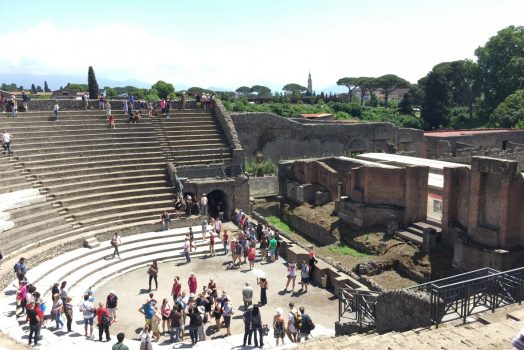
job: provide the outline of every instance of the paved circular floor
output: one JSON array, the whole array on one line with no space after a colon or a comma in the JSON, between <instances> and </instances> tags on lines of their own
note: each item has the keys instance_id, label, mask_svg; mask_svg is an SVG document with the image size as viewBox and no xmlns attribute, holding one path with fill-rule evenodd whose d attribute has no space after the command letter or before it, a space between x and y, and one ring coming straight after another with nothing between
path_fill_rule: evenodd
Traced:
<instances>
[{"instance_id":1,"label":"paved circular floor","mask_svg":"<svg viewBox=\"0 0 524 350\"><path fill-rule=\"evenodd\" d=\"M258 302L260 295L260 290L256 285L256 276L251 272L246 263L239 268L229 269L230 256L225 257L221 251L216 257L195 257L190 264L185 264L185 259L173 262L159 263L159 290L154 292L155 299L160 302L166 296L172 305L170 293L174 276L180 276L184 291L188 290L187 280L191 271L196 274L198 281L198 290L212 278L216 281L219 296L224 289L232 300L236 311L231 327L232 333L243 333L243 325L241 317L243 306L241 291L247 281L255 290L254 302ZM254 267L267 273L269 286L268 293L268 304L261 308L262 320L271 327L273 316L277 307L282 307L285 312L288 308L289 302L294 302L297 307L304 306L316 324L319 324L328 329L334 329L334 324L338 319L338 300L330 291L309 285L308 293L297 293L301 286L297 283L294 293L283 291L286 283L287 269L282 258L273 263L261 263L258 259ZM98 287L94 294L96 301L105 300L110 290L114 290L118 296L118 322L111 327L111 333L125 332L127 338L136 339L144 323L143 315L137 309L144 303L148 295L148 277L146 267L119 276ZM212 329L212 321L206 325L208 339L225 337L225 329L215 334ZM161 338L160 343L168 343L169 337L167 334Z\"/></svg>"}]
</instances>

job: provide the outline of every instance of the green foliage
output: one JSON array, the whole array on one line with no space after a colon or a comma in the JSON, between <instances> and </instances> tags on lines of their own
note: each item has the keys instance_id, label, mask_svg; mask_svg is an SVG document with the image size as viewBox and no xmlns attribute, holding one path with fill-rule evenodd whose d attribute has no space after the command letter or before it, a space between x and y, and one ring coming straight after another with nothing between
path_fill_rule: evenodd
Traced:
<instances>
[{"instance_id":1,"label":"green foliage","mask_svg":"<svg viewBox=\"0 0 524 350\"><path fill-rule=\"evenodd\" d=\"M84 92L88 90L88 85L82 84L68 83L65 88L78 92Z\"/></svg>"},{"instance_id":2,"label":"green foliage","mask_svg":"<svg viewBox=\"0 0 524 350\"><path fill-rule=\"evenodd\" d=\"M237 89L236 90L237 93L243 94L245 95L251 92L251 88L246 86L242 86Z\"/></svg>"},{"instance_id":3,"label":"green foliage","mask_svg":"<svg viewBox=\"0 0 524 350\"><path fill-rule=\"evenodd\" d=\"M485 46L476 49L475 54L478 59L478 70L477 74L479 90L484 94L483 106L485 114L488 115L502 102L511 94L517 90L524 88L524 26L510 26L501 30L494 36L489 39Z\"/></svg>"},{"instance_id":4,"label":"green foliage","mask_svg":"<svg viewBox=\"0 0 524 350\"><path fill-rule=\"evenodd\" d=\"M507 128L512 127L516 127L521 128L524 123L524 89L517 91L506 98L494 111L490 117L489 121L491 126L496 127L503 127Z\"/></svg>"},{"instance_id":5,"label":"green foliage","mask_svg":"<svg viewBox=\"0 0 524 350\"><path fill-rule=\"evenodd\" d=\"M107 97L110 98L115 98L117 95L116 89L108 87L104 87L105 92Z\"/></svg>"},{"instance_id":6,"label":"green foliage","mask_svg":"<svg viewBox=\"0 0 524 350\"><path fill-rule=\"evenodd\" d=\"M384 94L384 105L387 109L388 106L389 94L400 88L406 88L410 86L410 84L408 81L393 74L389 74L381 76L375 79L374 85L379 87L383 90Z\"/></svg>"},{"instance_id":7,"label":"green foliage","mask_svg":"<svg viewBox=\"0 0 524 350\"><path fill-rule=\"evenodd\" d=\"M372 255L364 253L361 252L351 247L343 245L339 245L337 246L332 246L327 249L331 252L331 253L359 258L368 258L372 256Z\"/></svg>"},{"instance_id":8,"label":"green foliage","mask_svg":"<svg viewBox=\"0 0 524 350\"><path fill-rule=\"evenodd\" d=\"M51 92L51 91L48 86L47 81L44 81L44 92Z\"/></svg>"},{"instance_id":9,"label":"green foliage","mask_svg":"<svg viewBox=\"0 0 524 350\"><path fill-rule=\"evenodd\" d=\"M158 80L151 88L151 90L155 90L160 98L162 98L166 99L175 92L174 86L170 83L164 82L166 81Z\"/></svg>"},{"instance_id":10,"label":"green foliage","mask_svg":"<svg viewBox=\"0 0 524 350\"><path fill-rule=\"evenodd\" d=\"M276 172L277 168L275 164L269 159L260 162L254 161L247 161L245 165L245 172L246 172L253 175L258 177L262 177L265 175L274 175Z\"/></svg>"},{"instance_id":11,"label":"green foliage","mask_svg":"<svg viewBox=\"0 0 524 350\"><path fill-rule=\"evenodd\" d=\"M294 83L288 83L290 84L286 84L282 89L284 91L291 93L295 93L300 94L307 91L307 88L298 84Z\"/></svg>"},{"instance_id":12,"label":"green foliage","mask_svg":"<svg viewBox=\"0 0 524 350\"><path fill-rule=\"evenodd\" d=\"M358 104L354 103L332 102L331 102L327 104L336 112L344 112L355 118L360 118L362 115L362 111L363 107Z\"/></svg>"},{"instance_id":13,"label":"green foliage","mask_svg":"<svg viewBox=\"0 0 524 350\"><path fill-rule=\"evenodd\" d=\"M342 78L337 81L337 85L342 86L346 86L348 89L349 100L351 103L352 99L352 94L354 89L358 86L358 83L357 79L359 78L349 77L345 77L343 78Z\"/></svg>"},{"instance_id":14,"label":"green foliage","mask_svg":"<svg viewBox=\"0 0 524 350\"><path fill-rule=\"evenodd\" d=\"M160 98L156 91L152 89L147 93L149 94L145 95L144 95L143 99L150 102L159 101L160 99Z\"/></svg>"},{"instance_id":15,"label":"green foliage","mask_svg":"<svg viewBox=\"0 0 524 350\"><path fill-rule=\"evenodd\" d=\"M281 232L285 234L296 234L296 231L292 229L289 225L282 221L279 217L275 216L268 216L266 218L269 223L275 227Z\"/></svg>"},{"instance_id":16,"label":"green foliage","mask_svg":"<svg viewBox=\"0 0 524 350\"><path fill-rule=\"evenodd\" d=\"M444 72L432 70L426 77L423 83L425 91L421 109L421 114L424 121L426 129L432 129L446 127L449 123L449 111L451 104L451 93L448 87L448 83Z\"/></svg>"},{"instance_id":17,"label":"green foliage","mask_svg":"<svg viewBox=\"0 0 524 350\"><path fill-rule=\"evenodd\" d=\"M251 87L251 92L256 93L258 97L267 97L271 96L271 89L268 88L268 87L260 85L255 85Z\"/></svg>"},{"instance_id":18,"label":"green foliage","mask_svg":"<svg viewBox=\"0 0 524 350\"><path fill-rule=\"evenodd\" d=\"M31 90L33 94L36 94L37 92L37 90L35 85L34 82L31 86Z\"/></svg>"},{"instance_id":19,"label":"green foliage","mask_svg":"<svg viewBox=\"0 0 524 350\"><path fill-rule=\"evenodd\" d=\"M92 66L89 66L88 71L88 84L89 98L92 99L97 99L98 97L99 88L94 71Z\"/></svg>"},{"instance_id":20,"label":"green foliage","mask_svg":"<svg viewBox=\"0 0 524 350\"><path fill-rule=\"evenodd\" d=\"M41 86L39 85L36 86L37 94L39 92L43 92L43 90Z\"/></svg>"},{"instance_id":21,"label":"green foliage","mask_svg":"<svg viewBox=\"0 0 524 350\"><path fill-rule=\"evenodd\" d=\"M18 88L16 84L14 83L9 84L3 83L2 84L0 89L4 91L9 91L9 92L18 90Z\"/></svg>"}]
</instances>

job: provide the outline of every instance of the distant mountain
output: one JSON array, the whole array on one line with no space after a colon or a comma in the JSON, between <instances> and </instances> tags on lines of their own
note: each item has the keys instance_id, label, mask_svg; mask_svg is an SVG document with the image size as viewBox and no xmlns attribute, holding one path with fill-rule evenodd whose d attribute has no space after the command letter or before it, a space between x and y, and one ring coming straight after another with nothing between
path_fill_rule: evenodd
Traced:
<instances>
[{"instance_id":1,"label":"distant mountain","mask_svg":"<svg viewBox=\"0 0 524 350\"><path fill-rule=\"evenodd\" d=\"M207 89L208 90L222 92L230 92L236 90L234 89L228 88L216 87L212 86L205 89Z\"/></svg>"},{"instance_id":2,"label":"distant mountain","mask_svg":"<svg viewBox=\"0 0 524 350\"><path fill-rule=\"evenodd\" d=\"M0 84L5 82L6 84L14 83L18 86L22 85L26 89L30 89L32 84L39 85L43 88L44 84L44 81L47 81L48 85L51 90L57 90L60 86L64 86L70 83L87 84L87 76L79 75L58 75L54 74L48 75L20 74L8 73L6 74L0 74ZM120 81L97 76L97 81L100 88L107 86L112 87L134 86L140 88L150 88L152 84L149 83L131 79L131 80Z\"/></svg>"}]
</instances>

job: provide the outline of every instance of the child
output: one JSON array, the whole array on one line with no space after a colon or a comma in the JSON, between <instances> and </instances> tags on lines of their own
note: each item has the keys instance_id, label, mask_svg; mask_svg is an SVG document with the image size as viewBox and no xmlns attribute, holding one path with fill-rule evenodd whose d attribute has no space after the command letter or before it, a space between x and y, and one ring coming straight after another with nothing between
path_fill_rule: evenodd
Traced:
<instances>
[{"instance_id":1,"label":"child","mask_svg":"<svg viewBox=\"0 0 524 350\"><path fill-rule=\"evenodd\" d=\"M116 128L115 120L113 115L111 114L107 117L109 127L113 129Z\"/></svg>"}]
</instances>

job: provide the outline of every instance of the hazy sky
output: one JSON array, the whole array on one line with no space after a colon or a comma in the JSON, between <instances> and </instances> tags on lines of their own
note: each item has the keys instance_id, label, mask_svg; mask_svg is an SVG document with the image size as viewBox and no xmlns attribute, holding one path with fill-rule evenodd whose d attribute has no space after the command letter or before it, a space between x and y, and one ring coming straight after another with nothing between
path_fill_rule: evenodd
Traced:
<instances>
[{"instance_id":1,"label":"hazy sky","mask_svg":"<svg viewBox=\"0 0 524 350\"><path fill-rule=\"evenodd\" d=\"M314 89L334 85L339 78L346 76L377 76L392 72L414 83L440 62L474 57L474 49L482 45L499 30L510 25L524 25L524 0L385 0L381 1L325 0L321 1L295 0L209 0L191 1L169 0L164 1L28 0L17 2L0 0L2 11L3 15L0 24L0 40L2 47L0 58L0 76L5 73L62 74L84 75L91 64L98 76L116 80L136 79L150 83L162 79L175 84L187 84L192 86L236 88L240 86L257 84L279 86L292 82L306 85L308 70L312 72Z\"/></svg>"}]
</instances>

